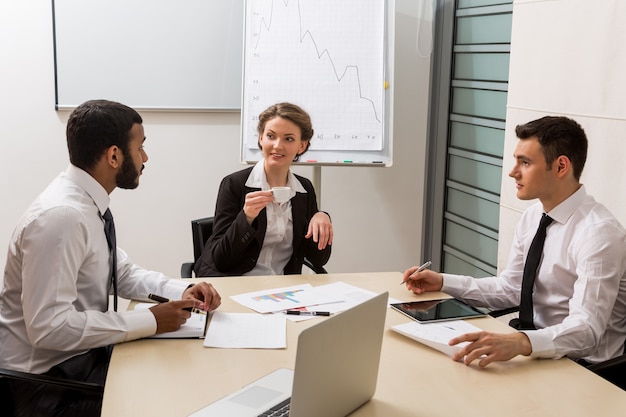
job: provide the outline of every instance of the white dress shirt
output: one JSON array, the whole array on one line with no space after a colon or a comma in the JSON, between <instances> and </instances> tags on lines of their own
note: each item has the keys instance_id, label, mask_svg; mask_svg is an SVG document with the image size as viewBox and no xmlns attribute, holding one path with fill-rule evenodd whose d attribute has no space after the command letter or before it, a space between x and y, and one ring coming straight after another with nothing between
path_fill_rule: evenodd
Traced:
<instances>
[{"instance_id":1,"label":"white dress shirt","mask_svg":"<svg viewBox=\"0 0 626 417\"><path fill-rule=\"evenodd\" d=\"M20 220L10 241L0 297L0 366L27 372L43 373L56 364L93 348L153 335L156 331L156 321L150 310L138 310L119 312L108 311L108 302L111 291L109 253L101 214L105 212L109 204L109 196L103 187L85 171L71 165L61 173L31 205ZM118 271L118 292L121 297L146 300L149 293L156 293L172 299L179 299L187 286L183 281L168 279L162 274L143 269L132 263L124 251L117 247Z\"/></svg>"},{"instance_id":2,"label":"white dress shirt","mask_svg":"<svg viewBox=\"0 0 626 417\"><path fill-rule=\"evenodd\" d=\"M543 259L538 270L533 293L534 323L538 330L524 331L530 339L533 357L559 358L567 355L572 358L583 358L589 362L596 363L618 356L623 352L626 330L626 233L623 227L605 207L586 194L585 189L582 185L579 190L548 213L554 220L548 228L543 253ZM527 253L540 221L543 211L541 203L537 203L526 210L517 225L507 266L500 276L477 279L458 275L444 274L443 291L474 304L498 309L518 305L520 300L523 269Z\"/></svg>"},{"instance_id":3,"label":"white dress shirt","mask_svg":"<svg viewBox=\"0 0 626 417\"><path fill-rule=\"evenodd\" d=\"M267 226L263 243L258 259L254 268L243 275L255 276L268 275L283 275L285 267L291 258L293 250L293 222L291 200L284 203L272 202L266 206ZM251 188L259 188L263 191L269 191L270 189L264 169L264 162L262 158L252 169L245 185ZM288 178L286 186L290 188L290 199L294 197L296 192L307 193L298 179L289 171Z\"/></svg>"}]
</instances>

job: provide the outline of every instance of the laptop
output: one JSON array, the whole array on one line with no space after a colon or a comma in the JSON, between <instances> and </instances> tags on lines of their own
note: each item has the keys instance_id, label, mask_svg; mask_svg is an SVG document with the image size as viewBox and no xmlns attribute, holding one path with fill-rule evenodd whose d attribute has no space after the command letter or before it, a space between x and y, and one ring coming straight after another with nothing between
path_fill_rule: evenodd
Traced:
<instances>
[{"instance_id":1,"label":"laptop","mask_svg":"<svg viewBox=\"0 0 626 417\"><path fill-rule=\"evenodd\" d=\"M385 292L342 312L327 318L323 321L304 330L299 334L294 370L280 368L227 396L222 398L191 415L193 417L252 417L272 415L264 413L282 403L290 401L289 417L344 417L370 399L375 393L387 305L388 293Z\"/></svg>"}]
</instances>

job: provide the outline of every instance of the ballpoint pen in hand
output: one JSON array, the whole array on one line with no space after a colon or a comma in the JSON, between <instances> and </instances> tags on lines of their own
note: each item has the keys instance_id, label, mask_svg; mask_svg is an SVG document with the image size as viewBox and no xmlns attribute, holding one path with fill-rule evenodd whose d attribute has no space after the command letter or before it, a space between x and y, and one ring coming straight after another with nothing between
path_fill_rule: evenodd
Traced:
<instances>
[{"instance_id":1,"label":"ballpoint pen in hand","mask_svg":"<svg viewBox=\"0 0 626 417\"><path fill-rule=\"evenodd\" d=\"M164 297L154 294L153 295L152 293L148 295L148 298L159 303L165 303L170 301L170 300ZM206 314L206 312L202 310L195 307L189 307L182 309L193 313L202 314Z\"/></svg>"},{"instance_id":2,"label":"ballpoint pen in hand","mask_svg":"<svg viewBox=\"0 0 626 417\"><path fill-rule=\"evenodd\" d=\"M420 272L428 268L433 263L430 261L428 261L426 262L420 266L419 266L417 270L412 273ZM406 283L409 280L403 280L401 283L401 285Z\"/></svg>"}]
</instances>

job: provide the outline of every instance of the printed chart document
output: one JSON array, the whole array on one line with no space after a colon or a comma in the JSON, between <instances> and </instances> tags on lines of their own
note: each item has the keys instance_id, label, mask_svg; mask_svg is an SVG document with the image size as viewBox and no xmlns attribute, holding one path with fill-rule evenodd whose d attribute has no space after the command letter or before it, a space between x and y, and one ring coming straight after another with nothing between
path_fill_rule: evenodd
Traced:
<instances>
[{"instance_id":1,"label":"printed chart document","mask_svg":"<svg viewBox=\"0 0 626 417\"><path fill-rule=\"evenodd\" d=\"M339 298L341 301L298 308L294 308L294 310L318 312L327 312L331 314L339 313L355 306L379 294L375 292L342 282L336 282L328 284L322 285L315 287L318 295L330 297ZM296 315L288 315L287 319L294 322L313 319L318 316ZM398 299L389 298L387 303L399 303ZM283 312L276 312L278 314Z\"/></svg>"},{"instance_id":2,"label":"printed chart document","mask_svg":"<svg viewBox=\"0 0 626 417\"><path fill-rule=\"evenodd\" d=\"M420 323L415 321L391 327L393 330L403 335L440 351L451 357L459 350L469 342L464 342L454 346L448 346L449 340L457 336L467 333L479 332L481 329L463 320L450 321L430 323Z\"/></svg>"},{"instance_id":3,"label":"printed chart document","mask_svg":"<svg viewBox=\"0 0 626 417\"><path fill-rule=\"evenodd\" d=\"M288 287L265 290L231 296L233 300L259 313L281 313L287 310L316 311L324 311L333 314L346 310L377 295L377 293L342 282L336 282L314 287L310 284L304 284ZM307 316L289 316L288 319L294 321L306 320L315 317ZM401 301L389 298L389 303Z\"/></svg>"},{"instance_id":4,"label":"printed chart document","mask_svg":"<svg viewBox=\"0 0 626 417\"><path fill-rule=\"evenodd\" d=\"M176 331L156 334L149 338L200 338L204 337L206 328L207 318L207 314L191 313L191 317ZM156 305L153 303L137 303L134 308L139 309L141 308L146 309Z\"/></svg>"},{"instance_id":5,"label":"printed chart document","mask_svg":"<svg viewBox=\"0 0 626 417\"><path fill-rule=\"evenodd\" d=\"M341 297L335 294L319 291L310 284L303 284L294 286L259 291L230 296L233 300L251 309L260 313L268 313L304 307L341 301Z\"/></svg>"},{"instance_id":6,"label":"printed chart document","mask_svg":"<svg viewBox=\"0 0 626 417\"><path fill-rule=\"evenodd\" d=\"M285 317L276 315L262 315L255 313L231 313L214 311L211 315L211 318L203 345L206 347L229 348L254 348L269 349L286 348L286 321Z\"/></svg>"}]
</instances>

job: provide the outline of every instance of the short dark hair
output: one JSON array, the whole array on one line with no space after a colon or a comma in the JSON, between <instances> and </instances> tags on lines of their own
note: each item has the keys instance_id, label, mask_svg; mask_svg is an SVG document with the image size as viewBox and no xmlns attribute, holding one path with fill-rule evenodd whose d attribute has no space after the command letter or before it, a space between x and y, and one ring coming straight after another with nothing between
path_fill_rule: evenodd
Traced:
<instances>
[{"instance_id":1,"label":"short dark hair","mask_svg":"<svg viewBox=\"0 0 626 417\"><path fill-rule=\"evenodd\" d=\"M310 116L307 112L297 105L287 102L283 102L272 105L260 113L257 128L259 136L263 134L267 122L276 117L280 117L289 120L298 126L301 132L301 139L307 143L304 151L300 154L296 155L294 162L298 161L301 155L307 151L314 133ZM260 144L257 145L261 148Z\"/></svg>"},{"instance_id":2,"label":"short dark hair","mask_svg":"<svg viewBox=\"0 0 626 417\"><path fill-rule=\"evenodd\" d=\"M579 180L583 170L586 161L588 145L587 137L582 127L575 121L569 118L562 116L546 116L517 126L515 130L517 137L522 140L536 137L542 148L547 165L550 166L559 156L563 155L568 157L572 164L574 177Z\"/></svg>"},{"instance_id":3,"label":"short dark hair","mask_svg":"<svg viewBox=\"0 0 626 417\"><path fill-rule=\"evenodd\" d=\"M90 100L78 106L69 117L66 130L67 144L71 163L84 170L88 170L94 168L98 160L106 149L114 145L118 146L125 155L128 151L130 132L134 124L142 124L142 117L133 109L120 103L106 100Z\"/></svg>"}]
</instances>

